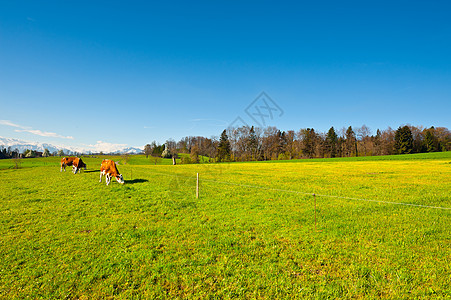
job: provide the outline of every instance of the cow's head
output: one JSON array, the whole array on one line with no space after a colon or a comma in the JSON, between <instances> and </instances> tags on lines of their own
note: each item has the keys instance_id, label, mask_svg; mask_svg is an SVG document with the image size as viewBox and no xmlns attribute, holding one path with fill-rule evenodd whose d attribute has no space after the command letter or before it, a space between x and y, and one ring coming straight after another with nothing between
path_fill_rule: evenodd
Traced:
<instances>
[{"instance_id":1,"label":"cow's head","mask_svg":"<svg viewBox=\"0 0 451 300\"><path fill-rule=\"evenodd\" d=\"M122 175L120 173L117 177L116 175L116 179L118 183L122 184L126 183L125 182Z\"/></svg>"}]
</instances>

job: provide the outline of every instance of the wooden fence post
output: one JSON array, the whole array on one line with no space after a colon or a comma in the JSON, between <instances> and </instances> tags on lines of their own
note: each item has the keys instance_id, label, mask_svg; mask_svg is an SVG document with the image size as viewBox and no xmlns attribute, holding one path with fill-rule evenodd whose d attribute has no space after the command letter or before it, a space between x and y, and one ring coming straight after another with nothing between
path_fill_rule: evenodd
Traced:
<instances>
[{"instance_id":1,"label":"wooden fence post","mask_svg":"<svg viewBox=\"0 0 451 300\"><path fill-rule=\"evenodd\" d=\"M315 231L317 231L317 215L316 206L317 208L316 201L316 196L317 195L313 194L314 199L314 203L315 217Z\"/></svg>"},{"instance_id":2,"label":"wooden fence post","mask_svg":"<svg viewBox=\"0 0 451 300\"><path fill-rule=\"evenodd\" d=\"M196 188L196 197L198 200L199 196L199 173L197 173L197 177Z\"/></svg>"}]
</instances>

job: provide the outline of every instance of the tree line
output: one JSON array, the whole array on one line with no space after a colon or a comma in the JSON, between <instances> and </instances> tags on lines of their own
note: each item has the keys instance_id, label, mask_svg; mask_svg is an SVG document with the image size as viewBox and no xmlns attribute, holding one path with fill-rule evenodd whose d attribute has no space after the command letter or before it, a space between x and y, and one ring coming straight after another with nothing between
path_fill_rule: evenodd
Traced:
<instances>
[{"instance_id":1,"label":"tree line","mask_svg":"<svg viewBox=\"0 0 451 300\"><path fill-rule=\"evenodd\" d=\"M42 152L34 150L29 149L25 149L22 153L17 148L13 149L9 147L0 146L0 159L17 158L31 158L40 157L59 156L63 156L65 155L63 150L55 151L52 153L46 148ZM75 155L79 155L81 153L72 152L71 154Z\"/></svg>"},{"instance_id":2,"label":"tree line","mask_svg":"<svg viewBox=\"0 0 451 300\"><path fill-rule=\"evenodd\" d=\"M182 138L178 143L172 139L167 140L165 144L161 145L154 141L144 147L144 154L156 157L170 157L174 154L181 153L190 154L182 157L182 162L189 163L197 163L199 155L206 157L210 162L231 161L252 161L312 158L354 157L447 151L451 151L451 133L446 127L435 127L425 128L421 126L413 126L409 125L401 126L396 130L389 127L383 131L378 129L374 135L366 125L356 128L349 127L336 130L333 126L326 132L319 132L312 128L305 128L298 131L282 131L275 127L262 128L245 126L225 129L218 138L214 137L191 136Z\"/></svg>"},{"instance_id":3,"label":"tree line","mask_svg":"<svg viewBox=\"0 0 451 300\"><path fill-rule=\"evenodd\" d=\"M225 129L219 137L188 136L181 139L177 142L171 138L162 145L156 142L145 145L143 151L146 156L150 156L157 164L157 159L176 157L178 153L189 154L182 156L182 163L199 163L199 156L204 156L209 162L234 161L252 161L313 158L351 157L434 152L451 150L451 131L444 127L435 127L425 128L421 126L404 125L395 130L389 127L383 131L378 129L374 135L366 125L356 128L349 127L336 130L333 126L326 132L319 132L312 128L305 128L298 131L282 131L275 127L262 128L245 126ZM6 148L0 145L0 159L5 158L48 156L63 156L64 152L60 150L51 154L46 148L42 153L32 150L26 150L21 154L18 149Z\"/></svg>"}]
</instances>

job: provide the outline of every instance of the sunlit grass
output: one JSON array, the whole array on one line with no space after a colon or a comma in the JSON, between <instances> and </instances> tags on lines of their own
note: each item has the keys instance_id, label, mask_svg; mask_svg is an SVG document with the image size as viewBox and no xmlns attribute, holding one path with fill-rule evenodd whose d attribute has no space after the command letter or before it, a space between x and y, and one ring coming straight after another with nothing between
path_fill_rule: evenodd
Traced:
<instances>
[{"instance_id":1,"label":"sunlit grass","mask_svg":"<svg viewBox=\"0 0 451 300\"><path fill-rule=\"evenodd\" d=\"M24 160L22 169L3 168L0 173L0 298L144 298L229 298L233 297L250 298L447 298L450 294L450 210L415 207L379 202L368 202L363 199L451 208L451 156L432 156L398 160L327 160L284 163L248 163L181 165L151 165L143 156L136 156L125 165L121 161L118 167L127 183L122 186L113 180L110 186L98 182L101 157L84 159L89 167L87 171L74 175L69 171L59 172L58 158ZM362 200L317 196L317 223L315 231L315 207L312 193L331 196L344 196ZM195 198L195 174L200 173L200 199Z\"/></svg>"}]
</instances>

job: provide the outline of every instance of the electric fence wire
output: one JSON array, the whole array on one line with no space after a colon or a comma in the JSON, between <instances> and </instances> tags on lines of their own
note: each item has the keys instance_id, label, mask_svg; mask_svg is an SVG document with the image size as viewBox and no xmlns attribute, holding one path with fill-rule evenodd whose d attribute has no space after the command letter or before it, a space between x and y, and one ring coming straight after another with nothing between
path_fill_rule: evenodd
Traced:
<instances>
[{"instance_id":1,"label":"electric fence wire","mask_svg":"<svg viewBox=\"0 0 451 300\"><path fill-rule=\"evenodd\" d=\"M379 200L359 198L350 197L333 195L328 195L304 192L292 190L267 187L246 184L234 183L231 182L200 178L200 181L224 184L238 186L242 187L259 189L287 193L292 193L302 195L311 196L315 195L319 197L330 198L342 199L356 201L362 201L379 203L397 205L426 208L435 209L447 210L451 210L451 207L446 207L423 205L410 203L396 202ZM161 175L185 177L196 180L196 178L188 175L174 174L163 173L157 172L153 172Z\"/></svg>"}]
</instances>

